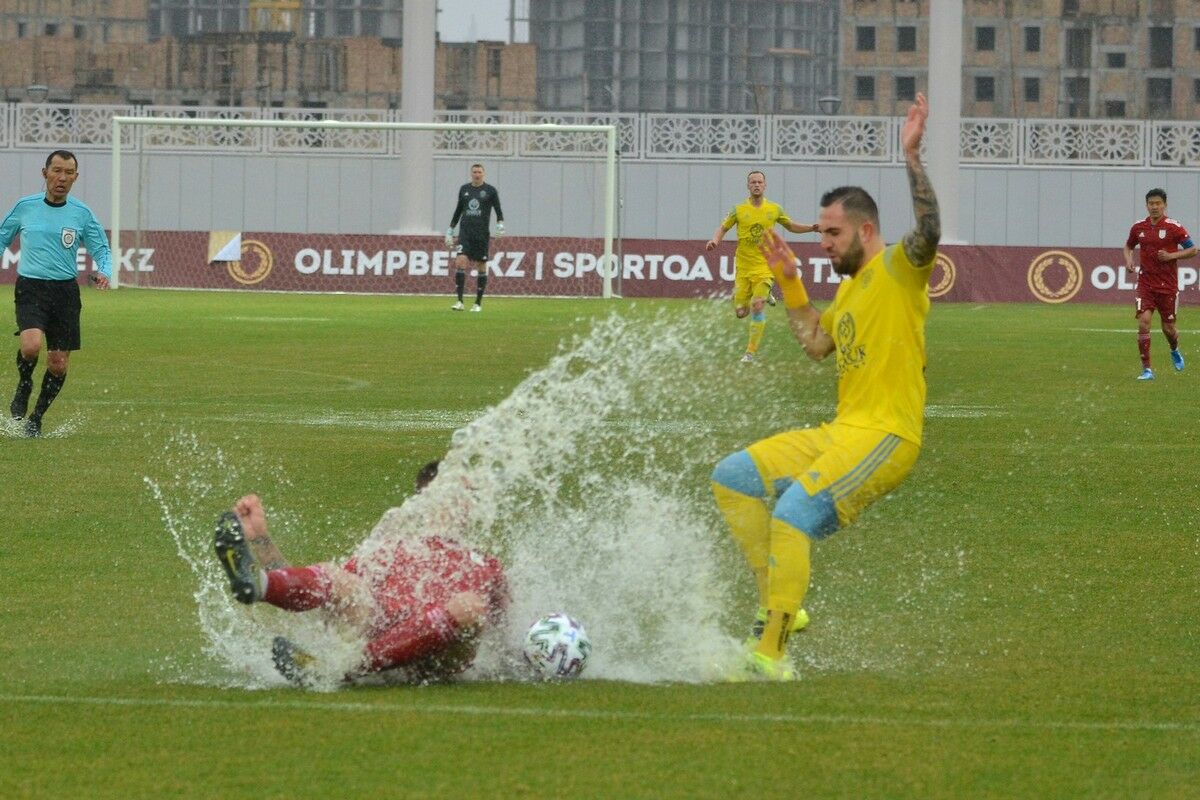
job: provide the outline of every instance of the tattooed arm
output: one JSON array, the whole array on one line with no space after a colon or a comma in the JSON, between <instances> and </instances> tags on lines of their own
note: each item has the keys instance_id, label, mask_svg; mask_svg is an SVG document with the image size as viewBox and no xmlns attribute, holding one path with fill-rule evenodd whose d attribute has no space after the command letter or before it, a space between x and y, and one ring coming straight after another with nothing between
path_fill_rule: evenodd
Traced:
<instances>
[{"instance_id":1,"label":"tattooed arm","mask_svg":"<svg viewBox=\"0 0 1200 800\"><path fill-rule=\"evenodd\" d=\"M929 179L920 161L920 145L928 115L928 104L924 95L920 92L910 109L901 133L901 142L904 150L916 222L916 226L903 239L903 248L911 263L918 266L923 266L933 263L941 233L940 218L937 199Z\"/></svg>"}]
</instances>

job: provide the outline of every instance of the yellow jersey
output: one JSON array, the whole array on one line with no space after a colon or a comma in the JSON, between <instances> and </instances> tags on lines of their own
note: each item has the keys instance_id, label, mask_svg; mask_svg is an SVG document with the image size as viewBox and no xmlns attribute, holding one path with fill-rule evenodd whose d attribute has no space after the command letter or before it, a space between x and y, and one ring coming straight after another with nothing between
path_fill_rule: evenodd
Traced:
<instances>
[{"instance_id":1,"label":"yellow jersey","mask_svg":"<svg viewBox=\"0 0 1200 800\"><path fill-rule=\"evenodd\" d=\"M759 249L765 232L772 229L775 224L787 224L791 221L780 205L764 198L759 206L753 205L749 199L733 208L722 223L722 227L727 229L736 225L738 233L738 244L735 255L735 270L740 274L748 275L760 272L770 275L770 270Z\"/></svg>"},{"instance_id":2,"label":"yellow jersey","mask_svg":"<svg viewBox=\"0 0 1200 800\"><path fill-rule=\"evenodd\" d=\"M834 300L821 316L820 325L834 339L838 378L837 423L889 432L920 446L926 393L925 374L925 323L930 306L927 287L933 264L914 266L900 244L889 246L866 263L853 278L843 278Z\"/></svg>"}]
</instances>

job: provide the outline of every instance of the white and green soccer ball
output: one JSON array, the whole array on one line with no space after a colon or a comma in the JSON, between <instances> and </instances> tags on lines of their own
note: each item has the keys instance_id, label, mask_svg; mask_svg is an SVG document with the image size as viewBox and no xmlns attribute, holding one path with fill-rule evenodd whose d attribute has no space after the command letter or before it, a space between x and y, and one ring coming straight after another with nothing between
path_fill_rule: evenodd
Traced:
<instances>
[{"instance_id":1,"label":"white and green soccer ball","mask_svg":"<svg viewBox=\"0 0 1200 800\"><path fill-rule=\"evenodd\" d=\"M554 680L578 677L585 668L591 649L591 643L581 623L564 613L553 613L538 619L529 629L525 636L522 647L524 658L536 676L544 680Z\"/></svg>"}]
</instances>

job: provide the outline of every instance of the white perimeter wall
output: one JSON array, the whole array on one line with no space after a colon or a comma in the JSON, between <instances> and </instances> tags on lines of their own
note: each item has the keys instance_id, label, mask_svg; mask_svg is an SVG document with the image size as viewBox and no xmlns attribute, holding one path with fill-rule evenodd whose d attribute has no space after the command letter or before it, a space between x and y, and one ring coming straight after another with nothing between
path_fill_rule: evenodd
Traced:
<instances>
[{"instance_id":1,"label":"white perimeter wall","mask_svg":"<svg viewBox=\"0 0 1200 800\"><path fill-rule=\"evenodd\" d=\"M404 187L397 158L330 156L227 156L192 153L123 156L122 228L304 232L387 233L398 227L400 193L432 191L435 218L428 221L430 233L444 231L454 208L456 188L464 182L473 157L436 159L434 187ZM1169 214L1200 236L1200 171L1183 169L976 167L961 170L959 221L962 238L970 244L1121 247L1130 224L1144 214L1144 193L1156 185L1169 192ZM757 164L635 162L620 166L619 235L631 238L707 240L732 204L745 197L745 177ZM598 162L497 160L485 161L488 180L500 189L509 233L525 235L599 236L601 229L602 166ZM885 238L896 241L913 222L904 167L885 165L773 165L767 166L767 195L800 221L814 220L821 192L842 184L863 185L880 202ZM73 194L91 206L105 226L111 222L111 157L105 152L80 152L80 176ZM40 173L45 155L25 152L0 153L1 204L8 208L17 197L44 190ZM144 201L139 221L134 219L139 170Z\"/></svg>"}]
</instances>

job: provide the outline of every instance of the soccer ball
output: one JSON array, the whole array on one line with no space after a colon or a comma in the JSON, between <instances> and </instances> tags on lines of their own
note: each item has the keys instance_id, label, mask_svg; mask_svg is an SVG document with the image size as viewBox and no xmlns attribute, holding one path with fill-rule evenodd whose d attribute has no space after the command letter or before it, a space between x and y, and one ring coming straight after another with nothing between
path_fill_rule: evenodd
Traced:
<instances>
[{"instance_id":1,"label":"soccer ball","mask_svg":"<svg viewBox=\"0 0 1200 800\"><path fill-rule=\"evenodd\" d=\"M578 677L584 669L591 650L591 643L585 631L579 622L564 613L553 613L539 619L531 626L526 634L522 648L524 658L538 677L544 680L551 680Z\"/></svg>"}]
</instances>

